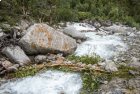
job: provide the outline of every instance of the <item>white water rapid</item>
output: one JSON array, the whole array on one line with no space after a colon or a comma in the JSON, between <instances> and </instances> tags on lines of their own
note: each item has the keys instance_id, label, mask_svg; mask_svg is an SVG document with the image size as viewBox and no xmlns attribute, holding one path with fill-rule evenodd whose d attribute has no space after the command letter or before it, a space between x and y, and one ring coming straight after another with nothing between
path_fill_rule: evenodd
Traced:
<instances>
[{"instance_id":1,"label":"white water rapid","mask_svg":"<svg viewBox=\"0 0 140 94\"><path fill-rule=\"evenodd\" d=\"M91 56L95 54L100 56L102 58L106 59L110 59L115 56L119 54L119 52L124 51L127 49L127 45L121 40L121 37L116 34L114 34L110 35L104 33L108 31L101 30L103 31L99 31L104 34L98 34L100 33L95 31L95 27L89 25L84 23L74 23L76 24L72 24L74 28L75 27L78 31L82 31L84 30L89 32L81 32L84 33L87 38L87 40L79 45L78 46L75 52L77 56L89 55Z\"/></svg>"},{"instance_id":2,"label":"white water rapid","mask_svg":"<svg viewBox=\"0 0 140 94\"><path fill-rule=\"evenodd\" d=\"M0 87L0 94L79 94L80 90L82 87L82 81L79 74L73 73L67 73L59 71L47 71L41 74L39 74L33 77L29 77L21 79L18 79L18 80L6 83L1 86Z\"/></svg>"}]
</instances>

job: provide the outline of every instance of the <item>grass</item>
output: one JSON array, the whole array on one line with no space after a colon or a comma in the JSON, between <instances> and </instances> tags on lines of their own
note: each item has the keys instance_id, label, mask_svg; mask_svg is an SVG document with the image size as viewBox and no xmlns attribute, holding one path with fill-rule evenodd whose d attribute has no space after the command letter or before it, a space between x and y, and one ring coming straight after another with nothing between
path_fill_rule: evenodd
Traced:
<instances>
[{"instance_id":1,"label":"grass","mask_svg":"<svg viewBox=\"0 0 140 94\"><path fill-rule=\"evenodd\" d=\"M67 72L77 72L81 74L82 79L83 83L83 87L80 94L93 94L93 92L97 90L99 88L103 81L108 81L108 82L113 78L117 77L119 78L123 78L127 80L128 79L135 78L135 76L130 74L129 75L129 70L138 71L138 72L140 71L132 67L125 66L121 66L119 67L117 72L113 72L111 73L104 71L98 71L92 70L88 68L86 68L80 71L74 70L72 67L68 66L63 66L47 67L41 67L41 68L37 66L25 66L27 67L20 68L19 71L18 71L14 73L10 73L8 76L12 78L20 78L28 76L33 76L37 73L42 70L48 70L52 69L53 71L53 69L62 71Z\"/></svg>"},{"instance_id":2,"label":"grass","mask_svg":"<svg viewBox=\"0 0 140 94\"><path fill-rule=\"evenodd\" d=\"M101 60L99 56L87 56L89 55L83 56L79 56L73 55L69 55L67 58L67 59L72 61L73 60L76 62L81 62L87 64L96 64Z\"/></svg>"}]
</instances>

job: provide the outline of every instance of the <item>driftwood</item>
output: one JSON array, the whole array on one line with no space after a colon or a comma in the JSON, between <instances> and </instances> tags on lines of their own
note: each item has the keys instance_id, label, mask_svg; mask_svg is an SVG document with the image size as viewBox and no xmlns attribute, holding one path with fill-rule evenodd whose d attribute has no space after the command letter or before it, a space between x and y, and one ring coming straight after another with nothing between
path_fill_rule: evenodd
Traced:
<instances>
[{"instance_id":1,"label":"driftwood","mask_svg":"<svg viewBox=\"0 0 140 94\"><path fill-rule=\"evenodd\" d=\"M83 66L83 67L76 64L71 64L57 63L55 64L49 63L45 64L42 64L36 65L36 68L39 69L43 69L45 67L49 68L58 67L67 67L73 70L73 71L77 71L88 70L86 69L90 70L102 72L103 72L105 71L99 68L100 67L92 68L91 68L87 66Z\"/></svg>"}]
</instances>

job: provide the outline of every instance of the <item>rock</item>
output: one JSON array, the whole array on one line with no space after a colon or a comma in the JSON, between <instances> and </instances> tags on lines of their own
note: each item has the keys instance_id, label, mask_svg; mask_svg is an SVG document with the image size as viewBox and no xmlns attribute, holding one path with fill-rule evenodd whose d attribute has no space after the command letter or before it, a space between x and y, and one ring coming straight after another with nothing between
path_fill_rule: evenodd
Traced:
<instances>
[{"instance_id":1,"label":"rock","mask_svg":"<svg viewBox=\"0 0 140 94\"><path fill-rule=\"evenodd\" d=\"M57 59L55 55L53 54L49 54L47 57L47 61L55 61Z\"/></svg>"},{"instance_id":2,"label":"rock","mask_svg":"<svg viewBox=\"0 0 140 94\"><path fill-rule=\"evenodd\" d=\"M47 61L47 57L44 55L39 55L35 57L35 62L38 63L42 63L46 61Z\"/></svg>"},{"instance_id":3,"label":"rock","mask_svg":"<svg viewBox=\"0 0 140 94\"><path fill-rule=\"evenodd\" d=\"M137 71L129 70L129 74L130 74L134 76L139 75L139 72Z\"/></svg>"},{"instance_id":4,"label":"rock","mask_svg":"<svg viewBox=\"0 0 140 94\"><path fill-rule=\"evenodd\" d=\"M0 38L6 34L4 32L0 32Z\"/></svg>"},{"instance_id":5,"label":"rock","mask_svg":"<svg viewBox=\"0 0 140 94\"><path fill-rule=\"evenodd\" d=\"M10 67L8 67L6 71L9 72L14 72L18 70L19 65L17 64L14 65Z\"/></svg>"},{"instance_id":6,"label":"rock","mask_svg":"<svg viewBox=\"0 0 140 94\"><path fill-rule=\"evenodd\" d=\"M10 59L16 63L21 65L21 66L25 64L27 64L31 62L29 58L19 46L14 46L16 47L12 46L8 46L10 47L4 47L6 48L2 49L2 53L4 54Z\"/></svg>"},{"instance_id":7,"label":"rock","mask_svg":"<svg viewBox=\"0 0 140 94\"><path fill-rule=\"evenodd\" d=\"M106 27L102 27L103 30L110 31L114 31L116 33L128 32L126 31L130 28L126 27L127 26L113 24L112 26Z\"/></svg>"},{"instance_id":8,"label":"rock","mask_svg":"<svg viewBox=\"0 0 140 94\"><path fill-rule=\"evenodd\" d=\"M5 68L6 70L10 67L14 65L9 61L6 60L1 62L1 66Z\"/></svg>"},{"instance_id":9,"label":"rock","mask_svg":"<svg viewBox=\"0 0 140 94\"><path fill-rule=\"evenodd\" d=\"M26 30L30 25L31 23L29 21L25 20L21 20L19 24L19 26L22 30Z\"/></svg>"},{"instance_id":10,"label":"rock","mask_svg":"<svg viewBox=\"0 0 140 94\"><path fill-rule=\"evenodd\" d=\"M138 68L139 69L140 67L140 63L138 58L132 57L132 59L130 63L129 62L128 66Z\"/></svg>"},{"instance_id":11,"label":"rock","mask_svg":"<svg viewBox=\"0 0 140 94\"><path fill-rule=\"evenodd\" d=\"M2 32L2 29L0 27L0 32Z\"/></svg>"},{"instance_id":12,"label":"rock","mask_svg":"<svg viewBox=\"0 0 140 94\"><path fill-rule=\"evenodd\" d=\"M112 22L108 20L109 21L105 21L101 22L102 26L104 26L108 27L112 25Z\"/></svg>"},{"instance_id":13,"label":"rock","mask_svg":"<svg viewBox=\"0 0 140 94\"><path fill-rule=\"evenodd\" d=\"M94 28L95 26L97 30L98 29L102 26L101 25L99 22L95 21L94 24Z\"/></svg>"},{"instance_id":14,"label":"rock","mask_svg":"<svg viewBox=\"0 0 140 94\"><path fill-rule=\"evenodd\" d=\"M140 76L138 76L138 77L130 79L128 82L128 86L131 88L135 88L139 89L139 94L140 92Z\"/></svg>"},{"instance_id":15,"label":"rock","mask_svg":"<svg viewBox=\"0 0 140 94\"><path fill-rule=\"evenodd\" d=\"M23 36L19 42L20 44L28 54L45 54L49 52L52 53L59 53L61 52L65 54L73 53L75 50L77 46L76 41L68 36L67 36L62 33L57 31L51 27L46 24L40 23L42 24L35 24L30 27L27 31L27 33Z\"/></svg>"},{"instance_id":16,"label":"rock","mask_svg":"<svg viewBox=\"0 0 140 94\"><path fill-rule=\"evenodd\" d=\"M84 34L77 30L76 29L74 26L70 26L66 27L63 31L64 33L76 39L86 39L86 38L85 34Z\"/></svg>"},{"instance_id":17,"label":"rock","mask_svg":"<svg viewBox=\"0 0 140 94\"><path fill-rule=\"evenodd\" d=\"M106 61L105 68L104 66L105 70L107 70L109 72L113 72L118 71L117 67L115 63L111 61Z\"/></svg>"},{"instance_id":18,"label":"rock","mask_svg":"<svg viewBox=\"0 0 140 94\"><path fill-rule=\"evenodd\" d=\"M109 83L101 85L102 86L98 89L101 91L97 92L97 94L132 94L127 92L129 92L126 88L126 83L124 82L127 82L123 79L115 78L113 79L109 82Z\"/></svg>"}]
</instances>

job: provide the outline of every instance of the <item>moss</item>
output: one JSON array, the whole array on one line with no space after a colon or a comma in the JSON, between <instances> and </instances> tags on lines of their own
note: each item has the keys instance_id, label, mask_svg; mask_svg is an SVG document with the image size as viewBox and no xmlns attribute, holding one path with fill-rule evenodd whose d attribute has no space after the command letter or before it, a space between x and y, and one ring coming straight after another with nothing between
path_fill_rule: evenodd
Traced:
<instances>
[{"instance_id":1,"label":"moss","mask_svg":"<svg viewBox=\"0 0 140 94\"><path fill-rule=\"evenodd\" d=\"M74 60L76 62L81 62L87 64L95 64L99 62L101 60L99 56L83 56L79 57L81 56L70 55L66 58L69 60Z\"/></svg>"}]
</instances>

